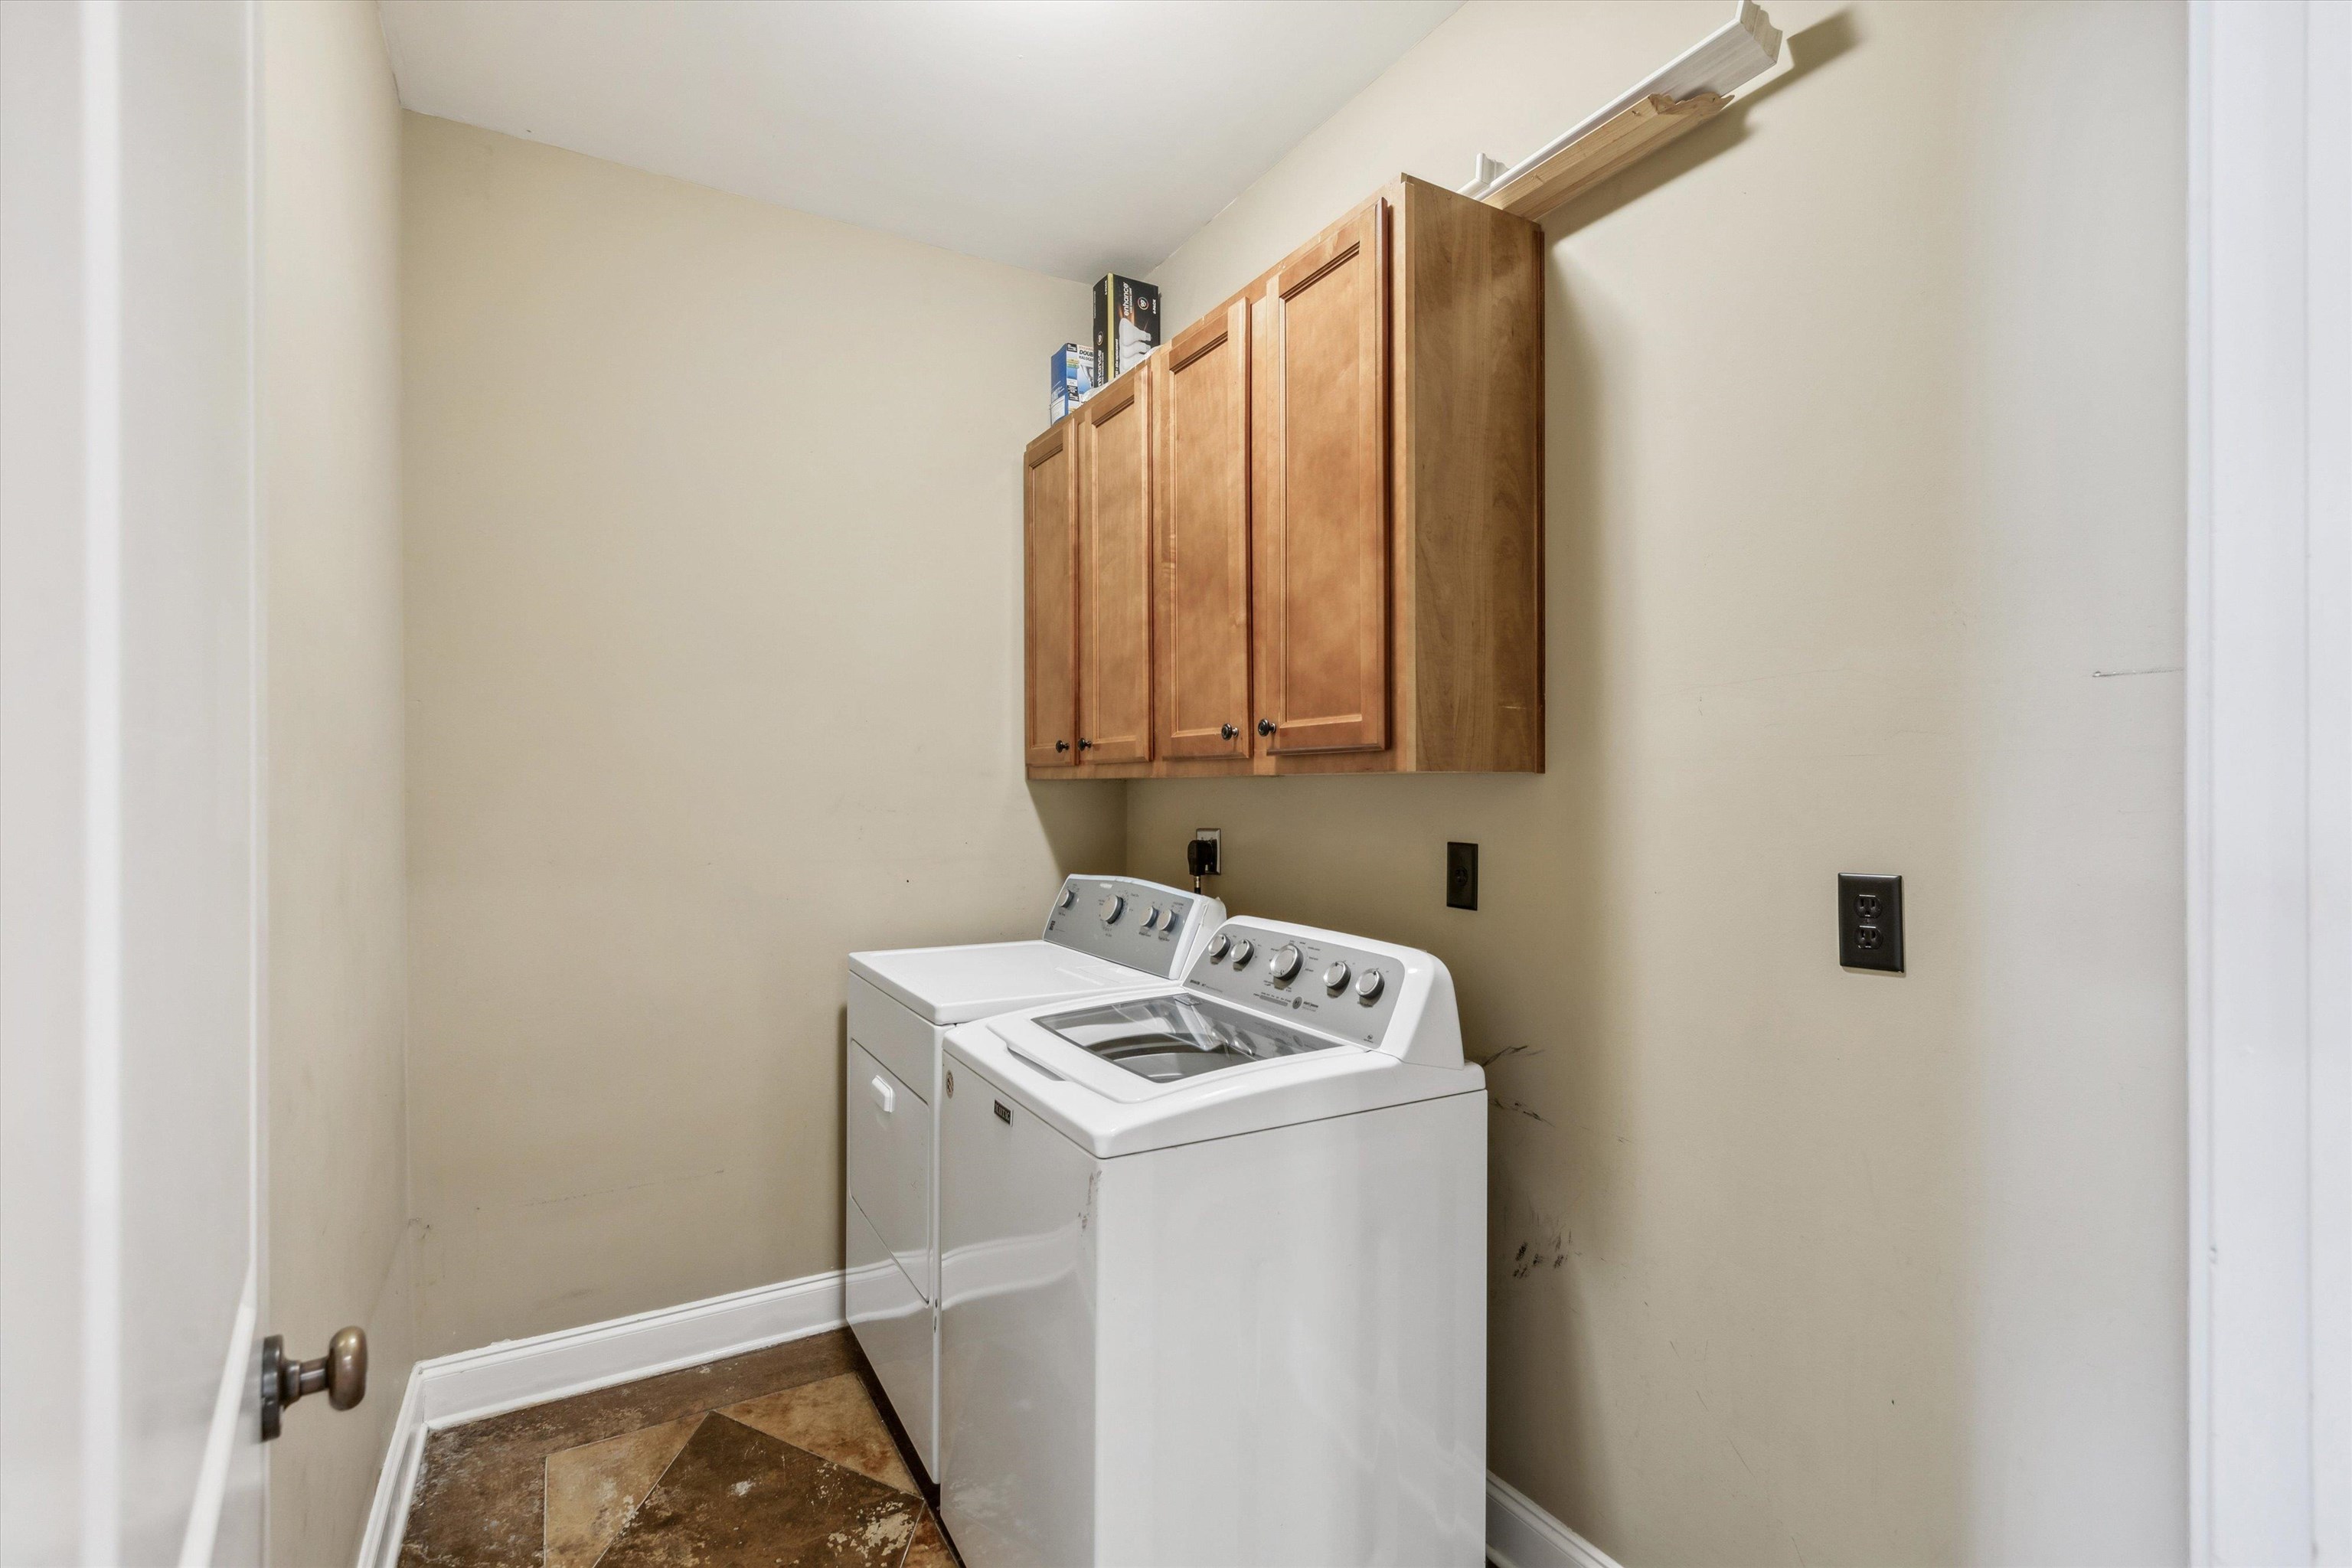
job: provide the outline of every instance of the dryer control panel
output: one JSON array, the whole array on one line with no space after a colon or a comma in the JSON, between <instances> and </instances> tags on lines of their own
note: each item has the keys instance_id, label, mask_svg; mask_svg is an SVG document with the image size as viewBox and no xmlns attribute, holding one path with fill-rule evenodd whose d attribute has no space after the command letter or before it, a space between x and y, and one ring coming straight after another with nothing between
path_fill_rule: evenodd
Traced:
<instances>
[{"instance_id":1,"label":"dryer control panel","mask_svg":"<svg viewBox=\"0 0 2352 1568\"><path fill-rule=\"evenodd\" d=\"M1403 966L1395 957L1318 936L1236 920L1227 921L1211 939L1185 978L1187 985L1225 1001L1275 1017L1288 1017L1347 1039L1379 1047L1389 1027L1404 980Z\"/></svg>"},{"instance_id":2,"label":"dryer control panel","mask_svg":"<svg viewBox=\"0 0 2352 1568\"><path fill-rule=\"evenodd\" d=\"M1042 939L1165 979L1179 979L1184 953L1197 949L1192 940L1197 925L1213 922L1223 915L1223 905L1206 897L1134 879L1074 876L1066 879L1049 910Z\"/></svg>"}]
</instances>

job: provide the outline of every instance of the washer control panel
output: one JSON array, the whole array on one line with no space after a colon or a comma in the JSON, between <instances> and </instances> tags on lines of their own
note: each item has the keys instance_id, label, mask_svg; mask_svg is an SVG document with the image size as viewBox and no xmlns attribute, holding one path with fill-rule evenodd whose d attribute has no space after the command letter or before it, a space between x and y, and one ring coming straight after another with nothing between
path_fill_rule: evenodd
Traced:
<instances>
[{"instance_id":1,"label":"washer control panel","mask_svg":"<svg viewBox=\"0 0 2352 1568\"><path fill-rule=\"evenodd\" d=\"M1146 881L1119 878L1070 877L1056 895L1045 925L1044 940L1170 980L1181 978L1177 971L1186 937L1210 900Z\"/></svg>"},{"instance_id":2,"label":"washer control panel","mask_svg":"<svg viewBox=\"0 0 2352 1568\"><path fill-rule=\"evenodd\" d=\"M1238 920L1227 921L1210 940L1185 979L1187 985L1237 1005L1275 1017L1293 1019L1351 1040L1378 1047L1389 1026L1403 978L1402 966L1394 957Z\"/></svg>"}]
</instances>

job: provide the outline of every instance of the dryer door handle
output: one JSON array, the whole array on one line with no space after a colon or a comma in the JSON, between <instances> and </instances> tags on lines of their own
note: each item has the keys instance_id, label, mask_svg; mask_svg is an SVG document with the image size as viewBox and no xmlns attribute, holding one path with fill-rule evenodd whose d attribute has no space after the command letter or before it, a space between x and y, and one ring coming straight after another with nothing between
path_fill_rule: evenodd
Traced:
<instances>
[{"instance_id":1,"label":"dryer door handle","mask_svg":"<svg viewBox=\"0 0 2352 1568\"><path fill-rule=\"evenodd\" d=\"M869 1087L876 1103L885 1115L895 1114L896 1088L882 1076L877 1075L870 1079Z\"/></svg>"}]
</instances>

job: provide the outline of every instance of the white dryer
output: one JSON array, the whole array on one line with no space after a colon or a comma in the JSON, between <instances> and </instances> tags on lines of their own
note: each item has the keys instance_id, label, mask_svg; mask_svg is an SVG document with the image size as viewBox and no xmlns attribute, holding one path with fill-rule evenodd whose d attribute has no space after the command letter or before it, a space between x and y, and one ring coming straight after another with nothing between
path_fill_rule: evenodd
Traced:
<instances>
[{"instance_id":1,"label":"white dryer","mask_svg":"<svg viewBox=\"0 0 2352 1568\"><path fill-rule=\"evenodd\" d=\"M1219 900L1147 881L1121 878L1071 877L1058 889L1036 941L855 952L849 955L848 1040L845 1084L846 1142L845 1210L846 1317L929 1476L937 1477L938 1129L932 1109L941 1103L941 1042L948 1027L988 1015L1067 999L1122 992L1183 975L1224 917Z\"/></svg>"},{"instance_id":2,"label":"white dryer","mask_svg":"<svg viewBox=\"0 0 2352 1568\"><path fill-rule=\"evenodd\" d=\"M1486 1098L1481 1068L1465 1063L1450 973L1428 952L1267 920L1231 920L1175 985L1032 1008L950 1031L946 1067L956 1081L941 1102L941 1486L943 1519L970 1568L1068 1568L1079 1564L1482 1564L1485 1548Z\"/></svg>"}]
</instances>

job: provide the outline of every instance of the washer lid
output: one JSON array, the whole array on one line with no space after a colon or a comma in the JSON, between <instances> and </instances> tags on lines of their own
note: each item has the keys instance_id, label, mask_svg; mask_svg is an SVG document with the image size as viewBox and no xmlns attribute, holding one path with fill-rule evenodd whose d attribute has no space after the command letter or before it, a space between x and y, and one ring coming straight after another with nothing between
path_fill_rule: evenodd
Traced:
<instances>
[{"instance_id":1,"label":"washer lid","mask_svg":"<svg viewBox=\"0 0 2352 1568\"><path fill-rule=\"evenodd\" d=\"M1344 1042L1205 999L1189 992L1092 1001L1036 1017L1037 1026L1061 1039L1137 1077L1157 1083L1171 1083L1264 1060L1342 1047Z\"/></svg>"},{"instance_id":2,"label":"washer lid","mask_svg":"<svg viewBox=\"0 0 2352 1568\"><path fill-rule=\"evenodd\" d=\"M1133 990L1140 978L1135 969L1043 940L857 952L849 954L850 970L932 1024L943 1026L1110 990Z\"/></svg>"},{"instance_id":3,"label":"washer lid","mask_svg":"<svg viewBox=\"0 0 2352 1568\"><path fill-rule=\"evenodd\" d=\"M1140 1016L1139 1033L1124 1037L1112 1018L1099 1030L1099 1044L1129 1037L1140 1043L1159 1004L1181 1007L1169 993L1130 992L1113 1006L1073 1008L1066 1003L989 1018L955 1028L946 1038L947 1054L1097 1158L1108 1158L1449 1096L1484 1093L1484 1076L1479 1067L1432 1068L1305 1029L1284 1029L1288 1043L1264 1035L1243 1047L1211 1036L1200 1054L1219 1058L1214 1070L1160 1074L1137 1069L1071 1035L1096 1041L1098 1031L1081 1018L1114 1011ZM1171 1027L1160 1037L1176 1051L1183 1031Z\"/></svg>"}]
</instances>

